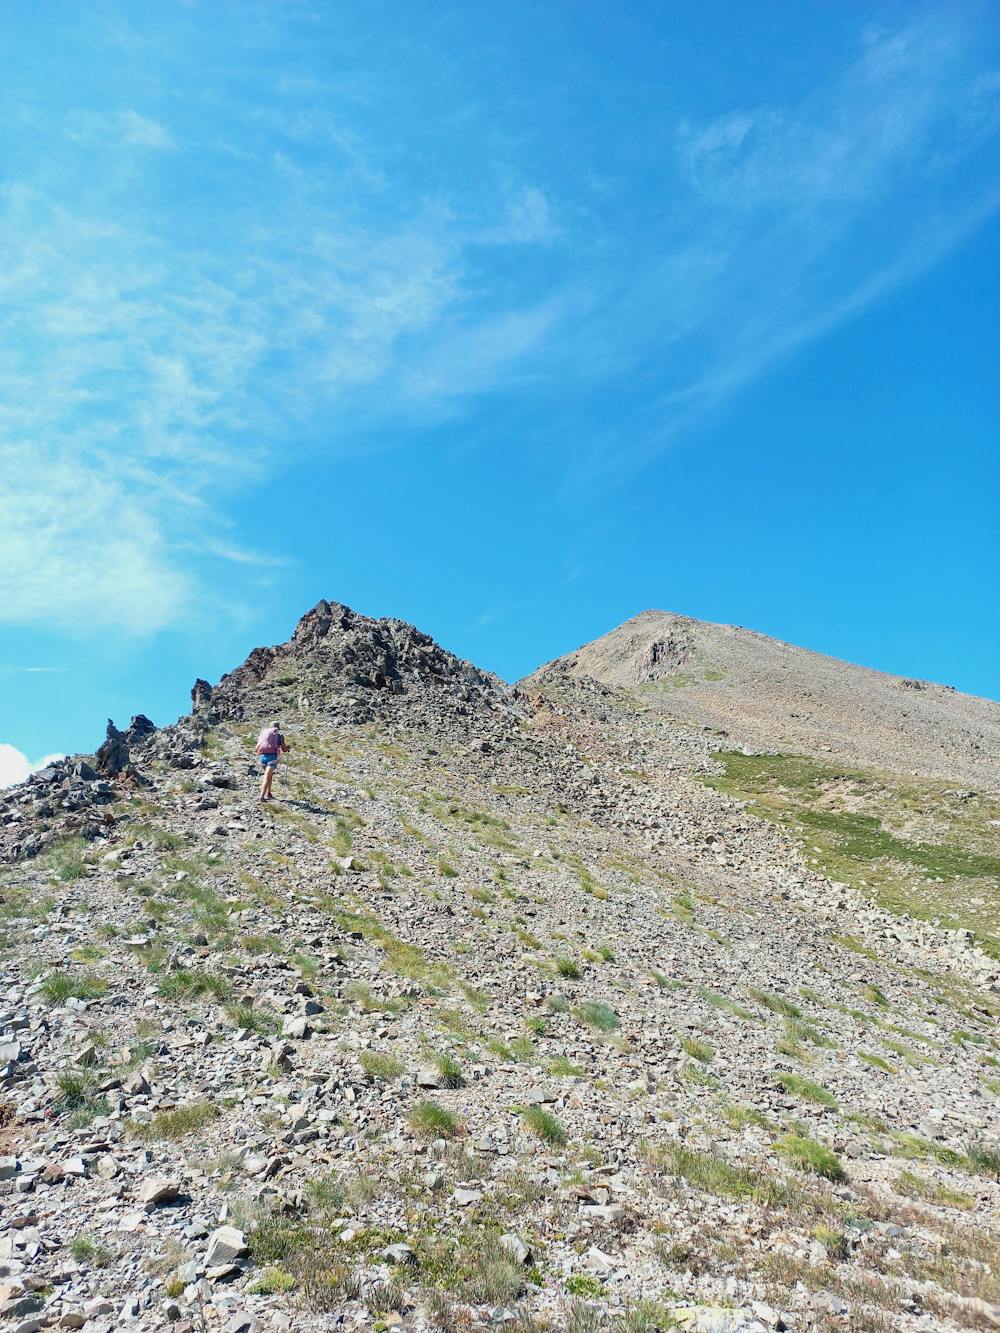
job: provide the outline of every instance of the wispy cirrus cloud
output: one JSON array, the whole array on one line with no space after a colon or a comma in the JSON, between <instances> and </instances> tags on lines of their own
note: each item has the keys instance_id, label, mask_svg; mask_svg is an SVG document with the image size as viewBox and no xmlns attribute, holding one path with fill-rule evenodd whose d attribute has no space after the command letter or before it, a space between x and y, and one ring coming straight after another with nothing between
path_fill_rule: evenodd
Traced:
<instances>
[{"instance_id":1,"label":"wispy cirrus cloud","mask_svg":"<svg viewBox=\"0 0 1000 1333\"><path fill-rule=\"evenodd\" d=\"M644 339L659 324L660 386L612 439L605 436L586 452L575 480L627 475L796 351L850 320L939 262L1000 210L1000 175L978 156L1000 126L1000 86L994 73L977 74L976 30L958 12L924 13L893 32L866 31L851 59L832 70L799 103L732 109L708 121L683 120L677 128L673 158L682 187L675 214L665 222L663 258L651 258L643 289L626 302Z\"/></svg>"},{"instance_id":2,"label":"wispy cirrus cloud","mask_svg":"<svg viewBox=\"0 0 1000 1333\"><path fill-rule=\"evenodd\" d=\"M619 402L619 426L570 435L553 425L546 443L589 488L633 472L759 377L937 262L996 211L995 178L983 161L998 127L999 75L982 62L974 9L924 10L892 29L859 31L853 49L831 50L807 93L783 98L761 78L761 97L673 118L644 144L632 123L614 184L595 188L585 140L552 143L547 175L531 147L547 133L536 105L508 112L516 124L497 126L497 103L441 99L424 120L420 84L407 104L398 99L410 53L374 74L359 60L332 76L280 10L264 9L228 51L225 70L189 37L207 17L195 9L182 40L107 19L86 29L92 61L116 60L122 93L36 102L9 93L6 122L21 144L0 191L0 470L0 616L11 623L148 633L181 622L213 597L207 562L224 561L235 581L279 577L284 553L251 551L226 515L231 497L296 458L367 450L375 437L405 443L429 423L454 419L491 394L586 401L595 390ZM624 69L612 91L626 108L632 92Z\"/></svg>"},{"instance_id":3,"label":"wispy cirrus cloud","mask_svg":"<svg viewBox=\"0 0 1000 1333\"><path fill-rule=\"evenodd\" d=\"M254 552L228 540L221 508L236 488L263 479L276 457L315 448L314 425L336 406L343 422L371 423L400 413L447 414L459 398L498 385L552 327L554 310L532 309L485 318L468 310L464 276L466 246L526 244L547 219L537 193L527 195L511 229L506 195L496 203L503 223L486 243L479 228L432 207L412 219L356 222L307 191L292 190L268 215L233 213L226 245L205 247L200 236L181 243L168 236L166 218L128 206L74 214L41 185L19 182L0 188L0 244L17 260L0 278L5 356L0 363L0 466L9 482L0 500L0 617L15 623L47 623L75 630L113 627L144 634L178 622L203 603L207 582L197 574L198 553L236 566L280 568L286 557ZM137 117L121 114L109 121L130 131L117 141L114 156L163 144ZM344 426L326 448L360 448Z\"/></svg>"},{"instance_id":4,"label":"wispy cirrus cloud","mask_svg":"<svg viewBox=\"0 0 1000 1333\"><path fill-rule=\"evenodd\" d=\"M68 672L70 668L63 666L29 666L6 664L0 664L0 672L10 673L41 674L62 674Z\"/></svg>"}]
</instances>

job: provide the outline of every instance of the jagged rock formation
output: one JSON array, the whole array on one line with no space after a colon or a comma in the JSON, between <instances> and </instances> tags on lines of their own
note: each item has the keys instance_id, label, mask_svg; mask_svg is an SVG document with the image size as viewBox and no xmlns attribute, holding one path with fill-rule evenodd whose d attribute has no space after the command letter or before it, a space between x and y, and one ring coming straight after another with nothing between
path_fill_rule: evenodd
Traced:
<instances>
[{"instance_id":1,"label":"jagged rock formation","mask_svg":"<svg viewBox=\"0 0 1000 1333\"><path fill-rule=\"evenodd\" d=\"M696 666L706 638L696 623L623 634L633 645L610 670L606 644L511 688L398 621L375 621L321 601L283 646L259 649L215 686L196 681L192 714L158 730L143 716L108 736L117 777L102 778L86 758L59 762L0 798L0 1314L23 1332L48 1327L151 1330L526 1329L760 1333L955 1333L1000 1319L993 1261L1000 1238L1000 940L995 936L1000 799L973 790L793 755L755 754L660 707L634 678ZM272 806L258 806L252 746L260 725L278 714L293 746Z\"/></svg>"},{"instance_id":2,"label":"jagged rock formation","mask_svg":"<svg viewBox=\"0 0 1000 1333\"><path fill-rule=\"evenodd\" d=\"M430 713L442 707L460 716L472 707L515 715L517 692L496 677L443 650L429 637L399 619L372 620L340 604L323 600L301 618L288 644L254 649L243 665L225 676L204 700L214 717L242 718L282 703L307 706L353 722L369 721L386 712L394 695L410 694L410 708ZM197 682L193 692L203 696L204 682Z\"/></svg>"}]
</instances>

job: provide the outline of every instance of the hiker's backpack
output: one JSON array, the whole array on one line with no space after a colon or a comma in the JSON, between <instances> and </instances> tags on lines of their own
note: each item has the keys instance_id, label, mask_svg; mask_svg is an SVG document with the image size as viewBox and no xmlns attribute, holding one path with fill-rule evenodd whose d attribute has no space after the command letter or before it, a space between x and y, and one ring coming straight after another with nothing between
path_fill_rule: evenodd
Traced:
<instances>
[{"instance_id":1,"label":"hiker's backpack","mask_svg":"<svg viewBox=\"0 0 1000 1333\"><path fill-rule=\"evenodd\" d=\"M280 746L281 733L277 728L266 727L261 730L257 744L257 752L262 753L278 753Z\"/></svg>"}]
</instances>

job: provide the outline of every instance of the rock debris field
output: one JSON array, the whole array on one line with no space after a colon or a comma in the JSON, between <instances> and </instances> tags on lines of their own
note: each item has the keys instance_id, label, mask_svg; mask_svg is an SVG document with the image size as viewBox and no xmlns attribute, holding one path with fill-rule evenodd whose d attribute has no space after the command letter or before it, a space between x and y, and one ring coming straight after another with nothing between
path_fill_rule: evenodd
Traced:
<instances>
[{"instance_id":1,"label":"rock debris field","mask_svg":"<svg viewBox=\"0 0 1000 1333\"><path fill-rule=\"evenodd\" d=\"M976 758L979 790L954 789L952 760L913 778L905 759L868 770L866 742L853 760L742 745L651 703L637 685L603 682L556 664L515 688L453 657L413 628L322 602L302 619L289 643L256 652L215 686L196 682L192 714L163 729L139 717L90 755L61 761L0 798L0 1313L9 1329L176 1330L482 1329L722 1333L1000 1328L1000 983L995 939L1000 785ZM269 805L257 804L256 733L279 715L291 748Z\"/></svg>"}]
</instances>

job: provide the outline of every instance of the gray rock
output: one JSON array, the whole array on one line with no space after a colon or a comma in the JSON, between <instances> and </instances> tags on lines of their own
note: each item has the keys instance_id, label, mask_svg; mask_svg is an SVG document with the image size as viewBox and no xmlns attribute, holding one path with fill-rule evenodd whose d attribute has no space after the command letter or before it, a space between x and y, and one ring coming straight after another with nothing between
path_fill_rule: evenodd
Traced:
<instances>
[{"instance_id":1,"label":"gray rock","mask_svg":"<svg viewBox=\"0 0 1000 1333\"><path fill-rule=\"evenodd\" d=\"M281 1035L286 1038L294 1040L304 1040L311 1035L312 1029L305 1016L291 1016L284 1021Z\"/></svg>"},{"instance_id":2,"label":"gray rock","mask_svg":"<svg viewBox=\"0 0 1000 1333\"><path fill-rule=\"evenodd\" d=\"M22 1050L21 1042L14 1038L5 1038L0 1041L0 1066L16 1063L21 1058Z\"/></svg>"},{"instance_id":3,"label":"gray rock","mask_svg":"<svg viewBox=\"0 0 1000 1333\"><path fill-rule=\"evenodd\" d=\"M137 1191L137 1196L140 1201L149 1206L153 1206L174 1200L178 1197L181 1188L180 1181L173 1178L158 1178L154 1177L142 1183Z\"/></svg>"},{"instance_id":4,"label":"gray rock","mask_svg":"<svg viewBox=\"0 0 1000 1333\"><path fill-rule=\"evenodd\" d=\"M459 1188L454 1191L452 1197L455 1203L461 1207L467 1207L479 1202L483 1196L480 1190L464 1188Z\"/></svg>"},{"instance_id":5,"label":"gray rock","mask_svg":"<svg viewBox=\"0 0 1000 1333\"><path fill-rule=\"evenodd\" d=\"M390 1263L398 1265L415 1265L417 1261L417 1256L411 1247L404 1243L397 1243L387 1247L383 1253L383 1257Z\"/></svg>"},{"instance_id":6,"label":"gray rock","mask_svg":"<svg viewBox=\"0 0 1000 1333\"><path fill-rule=\"evenodd\" d=\"M522 1264L530 1264L532 1257L532 1251L522 1238L514 1233L506 1233L500 1237L500 1243L511 1255L516 1261Z\"/></svg>"},{"instance_id":7,"label":"gray rock","mask_svg":"<svg viewBox=\"0 0 1000 1333\"><path fill-rule=\"evenodd\" d=\"M244 1233L229 1225L222 1225L209 1236L205 1257L206 1268L229 1264L245 1256L249 1251Z\"/></svg>"},{"instance_id":8,"label":"gray rock","mask_svg":"<svg viewBox=\"0 0 1000 1333\"><path fill-rule=\"evenodd\" d=\"M615 1269L615 1262L612 1257L608 1255L595 1246L591 1246L584 1256L583 1265L588 1271L596 1276L601 1277L609 1275Z\"/></svg>"}]
</instances>

